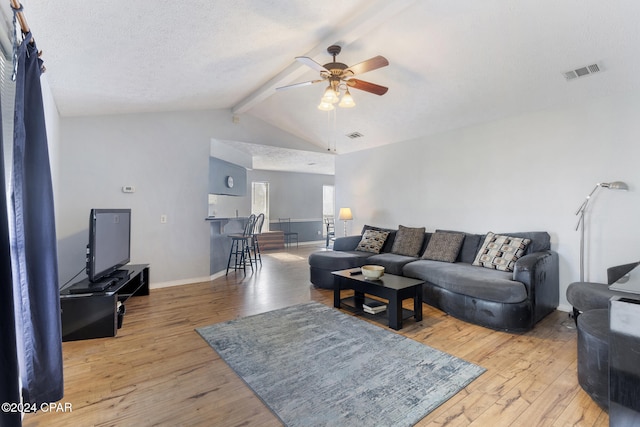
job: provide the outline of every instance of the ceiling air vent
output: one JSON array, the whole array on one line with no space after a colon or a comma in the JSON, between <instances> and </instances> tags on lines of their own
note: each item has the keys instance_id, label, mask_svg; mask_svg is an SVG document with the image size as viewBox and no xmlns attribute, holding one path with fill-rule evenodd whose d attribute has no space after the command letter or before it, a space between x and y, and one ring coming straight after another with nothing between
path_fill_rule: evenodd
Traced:
<instances>
[{"instance_id":1,"label":"ceiling air vent","mask_svg":"<svg viewBox=\"0 0 640 427\"><path fill-rule=\"evenodd\" d=\"M357 132L352 132L352 133L345 135L348 137L352 139L364 137L363 136L361 133Z\"/></svg>"},{"instance_id":2,"label":"ceiling air vent","mask_svg":"<svg viewBox=\"0 0 640 427\"><path fill-rule=\"evenodd\" d=\"M593 64L562 73L567 81L573 80L577 78L587 76L601 71L599 64Z\"/></svg>"}]
</instances>

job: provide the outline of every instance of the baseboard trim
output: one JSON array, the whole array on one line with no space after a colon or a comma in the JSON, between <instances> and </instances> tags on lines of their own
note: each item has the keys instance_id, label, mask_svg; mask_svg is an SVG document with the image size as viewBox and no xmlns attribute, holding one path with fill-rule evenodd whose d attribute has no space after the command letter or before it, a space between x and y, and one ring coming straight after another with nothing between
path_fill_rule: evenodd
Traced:
<instances>
[{"instance_id":1,"label":"baseboard trim","mask_svg":"<svg viewBox=\"0 0 640 427\"><path fill-rule=\"evenodd\" d=\"M216 273L209 276L204 277L183 279L173 281L169 281L154 283L150 283L150 289L156 289L184 285L198 283L206 282L214 280L225 275L225 271L221 271Z\"/></svg>"},{"instance_id":2,"label":"baseboard trim","mask_svg":"<svg viewBox=\"0 0 640 427\"><path fill-rule=\"evenodd\" d=\"M560 304L557 308L557 310L565 312L571 312L573 311L573 307L570 305Z\"/></svg>"}]
</instances>

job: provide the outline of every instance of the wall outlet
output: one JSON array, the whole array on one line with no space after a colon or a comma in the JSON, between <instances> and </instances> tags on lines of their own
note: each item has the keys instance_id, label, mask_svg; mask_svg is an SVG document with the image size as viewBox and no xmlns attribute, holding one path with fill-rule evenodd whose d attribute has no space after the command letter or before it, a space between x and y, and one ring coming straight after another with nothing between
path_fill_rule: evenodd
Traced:
<instances>
[{"instance_id":1,"label":"wall outlet","mask_svg":"<svg viewBox=\"0 0 640 427\"><path fill-rule=\"evenodd\" d=\"M164 224L167 223L167 216L166 214L162 214L160 217L160 223Z\"/></svg>"},{"instance_id":2,"label":"wall outlet","mask_svg":"<svg viewBox=\"0 0 640 427\"><path fill-rule=\"evenodd\" d=\"M133 186L123 186L122 188L122 192L125 193L134 193L135 191L135 187Z\"/></svg>"}]
</instances>

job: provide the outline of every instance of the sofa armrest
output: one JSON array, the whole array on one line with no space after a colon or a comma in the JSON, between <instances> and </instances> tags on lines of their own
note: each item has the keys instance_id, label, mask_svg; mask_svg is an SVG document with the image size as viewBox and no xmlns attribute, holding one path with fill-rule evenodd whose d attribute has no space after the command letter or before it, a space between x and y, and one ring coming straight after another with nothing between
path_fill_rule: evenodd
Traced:
<instances>
[{"instance_id":1,"label":"sofa armrest","mask_svg":"<svg viewBox=\"0 0 640 427\"><path fill-rule=\"evenodd\" d=\"M341 237L335 239L333 245L333 251L351 251L355 250L362 238L362 235L355 235L351 236Z\"/></svg>"},{"instance_id":2,"label":"sofa armrest","mask_svg":"<svg viewBox=\"0 0 640 427\"><path fill-rule=\"evenodd\" d=\"M534 322L537 322L545 316L556 309L559 303L559 272L558 253L548 250L525 255L516 262L513 274L513 279L524 284L533 305L534 318Z\"/></svg>"}]
</instances>

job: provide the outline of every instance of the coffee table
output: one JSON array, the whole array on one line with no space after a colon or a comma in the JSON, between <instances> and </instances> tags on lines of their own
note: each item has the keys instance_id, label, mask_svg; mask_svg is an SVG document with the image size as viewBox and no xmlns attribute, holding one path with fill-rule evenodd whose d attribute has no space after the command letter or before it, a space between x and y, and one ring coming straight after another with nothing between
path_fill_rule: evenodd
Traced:
<instances>
[{"instance_id":1,"label":"coffee table","mask_svg":"<svg viewBox=\"0 0 640 427\"><path fill-rule=\"evenodd\" d=\"M388 300L387 308L389 323L389 327L395 330L401 329L403 325L403 313L402 304L403 300L412 298L414 302L413 316L417 322L422 320L422 286L425 281L385 273L380 279L374 280L366 279L360 272L360 267L332 272L334 279L334 308L341 308L340 290L345 289L354 289L354 301L356 310L362 311L366 294L377 296Z\"/></svg>"}]
</instances>

